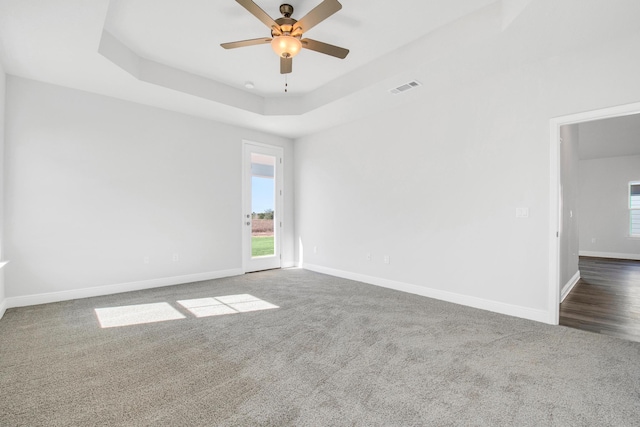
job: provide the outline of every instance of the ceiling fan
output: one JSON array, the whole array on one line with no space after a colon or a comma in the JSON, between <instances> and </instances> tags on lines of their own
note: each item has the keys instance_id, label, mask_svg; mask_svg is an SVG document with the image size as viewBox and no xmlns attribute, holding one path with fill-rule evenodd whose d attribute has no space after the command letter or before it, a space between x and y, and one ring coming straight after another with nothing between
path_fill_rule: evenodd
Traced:
<instances>
[{"instance_id":1,"label":"ceiling fan","mask_svg":"<svg viewBox=\"0 0 640 427\"><path fill-rule=\"evenodd\" d=\"M271 38L259 38L220 44L223 48L229 49L270 43L273 49L280 57L280 74L287 74L292 72L292 59L303 48L343 59L347 56L350 50L307 38L302 38L303 33L309 30L341 9L342 5L336 0L325 0L299 20L291 18L294 8L288 4L282 4L279 9L283 16L274 20L255 3L251 0L235 0L242 6L271 29Z\"/></svg>"}]
</instances>

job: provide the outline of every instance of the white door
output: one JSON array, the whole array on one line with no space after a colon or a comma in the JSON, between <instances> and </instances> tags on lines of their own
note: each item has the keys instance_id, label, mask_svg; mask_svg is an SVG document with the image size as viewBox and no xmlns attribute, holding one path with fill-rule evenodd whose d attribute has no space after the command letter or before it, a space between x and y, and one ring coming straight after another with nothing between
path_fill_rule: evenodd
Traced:
<instances>
[{"instance_id":1,"label":"white door","mask_svg":"<svg viewBox=\"0 0 640 427\"><path fill-rule=\"evenodd\" d=\"M281 241L282 213L282 162L283 152L282 148L255 143L245 142L243 156L243 197L244 201L243 224L243 264L245 272L281 268Z\"/></svg>"}]
</instances>

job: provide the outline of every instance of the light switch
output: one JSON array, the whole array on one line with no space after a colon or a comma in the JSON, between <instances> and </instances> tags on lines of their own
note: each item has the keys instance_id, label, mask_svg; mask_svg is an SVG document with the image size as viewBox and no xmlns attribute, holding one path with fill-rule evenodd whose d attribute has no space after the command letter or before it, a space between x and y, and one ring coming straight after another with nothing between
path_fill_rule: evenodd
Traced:
<instances>
[{"instance_id":1,"label":"light switch","mask_svg":"<svg viewBox=\"0 0 640 427\"><path fill-rule=\"evenodd\" d=\"M521 208L516 208L516 218L528 218L529 216L529 208L527 207L519 207Z\"/></svg>"}]
</instances>

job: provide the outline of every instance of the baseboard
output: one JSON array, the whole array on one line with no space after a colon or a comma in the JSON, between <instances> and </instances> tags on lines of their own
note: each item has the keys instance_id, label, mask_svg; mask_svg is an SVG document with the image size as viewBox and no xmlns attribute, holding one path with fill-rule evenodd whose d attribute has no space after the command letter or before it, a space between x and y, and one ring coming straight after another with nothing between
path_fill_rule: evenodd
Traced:
<instances>
[{"instance_id":1,"label":"baseboard","mask_svg":"<svg viewBox=\"0 0 640 427\"><path fill-rule=\"evenodd\" d=\"M2 296L0 300L0 320L3 317L8 307L7 305L7 301L4 295L5 290L4 287L4 272L2 271L1 270L10 262L5 260L0 262L0 288L0 293Z\"/></svg>"},{"instance_id":2,"label":"baseboard","mask_svg":"<svg viewBox=\"0 0 640 427\"><path fill-rule=\"evenodd\" d=\"M160 287L176 285L188 283L234 276L243 274L242 269L233 269L185 275L118 284L71 290L6 298L5 308L21 307L63 301L128 292Z\"/></svg>"},{"instance_id":3,"label":"baseboard","mask_svg":"<svg viewBox=\"0 0 640 427\"><path fill-rule=\"evenodd\" d=\"M562 303L567 296L578 282L580 279L581 275L579 269L574 276L565 284L561 291L560 302Z\"/></svg>"},{"instance_id":4,"label":"baseboard","mask_svg":"<svg viewBox=\"0 0 640 427\"><path fill-rule=\"evenodd\" d=\"M604 258L622 259L633 260L640 260L640 254L613 253L607 252L580 251L579 256L591 257Z\"/></svg>"},{"instance_id":5,"label":"baseboard","mask_svg":"<svg viewBox=\"0 0 640 427\"><path fill-rule=\"evenodd\" d=\"M431 298L476 308L535 321L545 323L549 323L550 315L546 310L541 310L518 306L445 291L380 278L311 264L304 263L302 268L312 271L338 277L405 292Z\"/></svg>"}]
</instances>

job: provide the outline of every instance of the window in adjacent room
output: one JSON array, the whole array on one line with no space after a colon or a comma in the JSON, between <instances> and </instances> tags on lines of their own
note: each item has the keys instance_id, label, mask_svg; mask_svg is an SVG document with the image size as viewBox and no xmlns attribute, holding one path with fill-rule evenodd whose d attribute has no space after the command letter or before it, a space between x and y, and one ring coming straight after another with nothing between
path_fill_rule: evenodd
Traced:
<instances>
[{"instance_id":1,"label":"window in adjacent room","mask_svg":"<svg viewBox=\"0 0 640 427\"><path fill-rule=\"evenodd\" d=\"M630 223L630 235L633 237L640 237L640 182L629 182L629 201Z\"/></svg>"}]
</instances>

